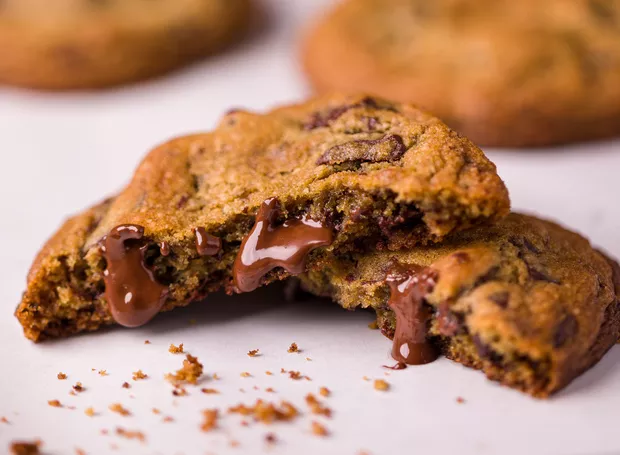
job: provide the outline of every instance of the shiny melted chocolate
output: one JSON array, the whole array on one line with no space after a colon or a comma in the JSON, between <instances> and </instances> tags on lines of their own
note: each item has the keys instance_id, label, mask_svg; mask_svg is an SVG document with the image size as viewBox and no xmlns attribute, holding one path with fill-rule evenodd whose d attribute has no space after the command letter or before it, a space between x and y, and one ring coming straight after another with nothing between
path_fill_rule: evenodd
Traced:
<instances>
[{"instance_id":1,"label":"shiny melted chocolate","mask_svg":"<svg viewBox=\"0 0 620 455\"><path fill-rule=\"evenodd\" d=\"M257 288L263 276L276 267L281 267L292 275L301 274L305 269L307 255L312 250L318 247L330 245L333 240L333 231L318 222L310 219L305 216L299 219L289 220L280 225L274 225L280 212L279 204L276 198L270 198L263 202L257 214L253 228L243 241L234 263L233 272L234 285L237 292L248 292Z\"/></svg>"},{"instance_id":2,"label":"shiny melted chocolate","mask_svg":"<svg viewBox=\"0 0 620 455\"><path fill-rule=\"evenodd\" d=\"M198 254L202 256L213 256L218 254L221 250L222 246L222 242L220 238L214 236L207 233L204 227L198 227L193 229L195 237L195 243Z\"/></svg>"},{"instance_id":3,"label":"shiny melted chocolate","mask_svg":"<svg viewBox=\"0 0 620 455\"><path fill-rule=\"evenodd\" d=\"M144 324L154 317L164 304L168 291L167 287L157 282L152 271L145 265L144 256L147 246L140 243L145 231L142 226L128 224L118 226L111 230L109 234L102 239L102 250L108 265L104 272L105 290L105 295L112 317L121 325L128 327L136 327Z\"/></svg>"},{"instance_id":4,"label":"shiny melted chocolate","mask_svg":"<svg viewBox=\"0 0 620 455\"><path fill-rule=\"evenodd\" d=\"M388 274L387 279L391 292L388 304L396 316L396 328L393 343L392 356L397 362L412 365L426 364L436 360L439 354L438 350L428 341L427 334L428 322L431 316L431 311L424 303L424 298L434 288L437 275L432 269L418 266L411 266L407 269L399 269Z\"/></svg>"}]
</instances>

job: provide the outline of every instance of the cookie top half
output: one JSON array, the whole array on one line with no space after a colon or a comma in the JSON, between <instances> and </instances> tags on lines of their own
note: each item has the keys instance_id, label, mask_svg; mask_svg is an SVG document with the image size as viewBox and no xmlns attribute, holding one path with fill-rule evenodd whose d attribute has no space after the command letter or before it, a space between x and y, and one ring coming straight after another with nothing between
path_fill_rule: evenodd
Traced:
<instances>
[{"instance_id":1,"label":"cookie top half","mask_svg":"<svg viewBox=\"0 0 620 455\"><path fill-rule=\"evenodd\" d=\"M345 0L310 29L303 43L302 58L311 83L319 90L361 90L405 102L415 102L434 113L478 144L504 146L546 145L614 135L620 133L620 0L537 1L477 0Z\"/></svg>"}]
</instances>

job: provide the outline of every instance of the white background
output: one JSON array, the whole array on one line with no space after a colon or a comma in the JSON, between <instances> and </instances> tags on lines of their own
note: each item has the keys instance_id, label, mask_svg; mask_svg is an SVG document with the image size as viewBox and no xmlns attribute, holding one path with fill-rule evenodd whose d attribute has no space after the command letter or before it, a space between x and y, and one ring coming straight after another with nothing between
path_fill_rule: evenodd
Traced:
<instances>
[{"instance_id":1,"label":"white background","mask_svg":"<svg viewBox=\"0 0 620 455\"><path fill-rule=\"evenodd\" d=\"M620 453L618 418L620 411L620 349L616 346L598 365L552 399L542 402L490 382L480 374L443 359L429 365L386 374L381 365L389 362L390 341L365 327L372 317L364 312L349 313L328 302L284 303L278 287L232 298L216 296L189 308L158 317L148 326L135 330L118 329L35 346L24 338L12 313L24 287L27 270L39 247L67 216L118 190L129 178L138 161L152 146L175 135L211 129L223 111L235 106L259 110L304 97L308 92L296 62L296 39L304 23L328 2L315 0L273 0L268 3L272 27L244 45L162 79L117 90L87 94L46 94L0 88L0 350L0 412L11 424L0 424L0 454L14 438L43 438L47 454L73 453L77 446L89 453L109 453L116 444L118 453L135 454L285 454L394 454L525 454L606 455ZM620 216L618 212L620 141L552 149L524 151L487 150L510 189L514 207L551 217L583 233L616 257L620 256ZM252 403L257 397L291 400L304 414L293 423L241 427L239 416L224 415L218 429L208 434L199 431L202 409ZM220 389L220 395L205 395L189 387L190 396L174 398L162 375L179 367L183 357L167 353L168 343L182 343L204 363L206 374L217 372L221 379L199 385ZM332 419L320 419L332 433L324 440L309 433L311 419L302 397L324 385L334 392L325 402L335 411ZM146 443L127 440L113 434L117 426L146 433ZM377 392L363 376L386 379L392 386L390 392ZM281 367L306 373L313 381L294 381L279 373ZM106 409L113 402L120 402L134 414L125 418ZM147 381L131 382L131 372L141 368L150 376ZM67 393L77 380L88 389L75 398ZM52 408L46 403L53 398L76 410ZM287 346L295 340L304 353L287 354ZM271 447L263 439L272 430L280 441ZM258 347L264 355L250 359L245 352ZM82 411L92 405L99 414L89 419ZM55 379L60 370L70 376L65 382ZM162 415L172 415L176 422L163 424ZM102 377L90 369L106 369L110 376ZM162 416L152 415L151 407L161 408ZM133 384L130 390L120 388L125 380ZM274 387L276 394L265 393L264 387ZM242 371L253 373L251 378L240 377ZM99 434L104 427L112 434Z\"/></svg>"}]
</instances>

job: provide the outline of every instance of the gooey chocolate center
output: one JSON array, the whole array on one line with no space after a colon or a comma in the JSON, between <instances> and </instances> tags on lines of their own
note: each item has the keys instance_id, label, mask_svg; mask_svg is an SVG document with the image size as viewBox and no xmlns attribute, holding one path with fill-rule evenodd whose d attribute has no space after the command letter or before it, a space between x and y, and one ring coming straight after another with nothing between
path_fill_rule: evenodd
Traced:
<instances>
[{"instance_id":1,"label":"gooey chocolate center","mask_svg":"<svg viewBox=\"0 0 620 455\"><path fill-rule=\"evenodd\" d=\"M397 362L412 365L417 365L429 363L437 359L439 353L435 346L428 341L428 325L431 315L431 311L424 303L424 298L434 288L438 273L428 267L412 266L407 269L399 269L389 273L386 279L391 291L388 304L396 316L396 327L392 350L392 356Z\"/></svg>"},{"instance_id":2,"label":"gooey chocolate center","mask_svg":"<svg viewBox=\"0 0 620 455\"><path fill-rule=\"evenodd\" d=\"M107 262L107 267L104 272L105 290L105 295L112 317L121 325L128 327L136 327L144 324L157 314L165 302L168 292L168 287L157 282L152 271L146 266L144 257L147 246L139 242L143 237L145 229L141 226L128 224L118 226L111 230L109 234L103 238L101 248Z\"/></svg>"},{"instance_id":3,"label":"gooey chocolate center","mask_svg":"<svg viewBox=\"0 0 620 455\"><path fill-rule=\"evenodd\" d=\"M280 211L279 203L276 198L270 198L263 202L259 208L253 228L243 241L236 257L233 269L233 282L237 292L248 292L257 288L263 276L276 267L281 267L292 275L296 275L305 271L306 259L309 252L318 247L330 245L333 241L333 231L320 223L304 216L298 219L288 220L279 226L275 224Z\"/></svg>"}]
</instances>

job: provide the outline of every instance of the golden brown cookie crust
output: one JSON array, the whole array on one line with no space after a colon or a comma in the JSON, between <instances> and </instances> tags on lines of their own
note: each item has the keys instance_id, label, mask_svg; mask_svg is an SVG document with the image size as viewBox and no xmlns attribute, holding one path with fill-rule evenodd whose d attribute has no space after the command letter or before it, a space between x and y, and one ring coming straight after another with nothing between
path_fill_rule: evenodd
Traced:
<instances>
[{"instance_id":1,"label":"golden brown cookie crust","mask_svg":"<svg viewBox=\"0 0 620 455\"><path fill-rule=\"evenodd\" d=\"M609 137L620 134L620 0L549 0L498 1L440 0L431 2L423 0L344 0L306 34L301 52L306 73L317 91L363 91L396 100L415 103L432 112L477 144L491 146L542 146Z\"/></svg>"},{"instance_id":2,"label":"golden brown cookie crust","mask_svg":"<svg viewBox=\"0 0 620 455\"><path fill-rule=\"evenodd\" d=\"M230 273L239 245L254 223L254 217L263 201L276 196L282 205L281 221L303 215L327 225L336 232L331 246L314 250L309 257L309 265L321 255L341 254L369 247L397 249L440 240L451 232L495 221L509 212L508 193L493 164L471 142L450 130L439 120L413 107L361 96L332 95L277 109L264 115L240 111L228 113L214 132L175 139L154 149L139 166L131 182L118 196L71 219L50 239L31 267L26 291L16 313L28 337L34 340L91 330L110 322L101 274L106 266L98 242L116 226L130 223L144 227L145 238L158 278L170 287L164 310L188 303L219 287L231 289ZM195 244L195 226L221 239L223 252L216 256L199 256ZM160 242L166 242L170 254L158 254ZM266 281L285 275L277 272L268 276Z\"/></svg>"},{"instance_id":3,"label":"golden brown cookie crust","mask_svg":"<svg viewBox=\"0 0 620 455\"><path fill-rule=\"evenodd\" d=\"M242 35L246 31L255 12L252 0L168 0L153 2L141 0L57 0L50 2L43 0L5 0L0 5L0 83L34 88L59 90L99 88L137 81L162 74L220 49Z\"/></svg>"},{"instance_id":4,"label":"golden brown cookie crust","mask_svg":"<svg viewBox=\"0 0 620 455\"><path fill-rule=\"evenodd\" d=\"M617 340L620 333L620 270L618 264L592 248L586 239L553 223L524 215L513 213L497 224L455 234L442 244L394 252L378 252L356 256L353 261L326 261L302 277L305 287L314 293L333 296L345 308L372 307L377 310L380 327L386 335L393 336L394 318L386 303L390 292L384 278L393 264L427 266L437 273L436 285L425 301L434 311L430 332L446 356L458 362L483 371L490 378L541 398L564 387L573 379L598 361Z\"/></svg>"}]
</instances>

